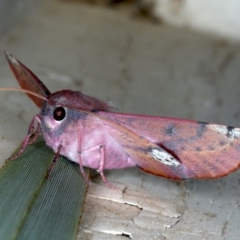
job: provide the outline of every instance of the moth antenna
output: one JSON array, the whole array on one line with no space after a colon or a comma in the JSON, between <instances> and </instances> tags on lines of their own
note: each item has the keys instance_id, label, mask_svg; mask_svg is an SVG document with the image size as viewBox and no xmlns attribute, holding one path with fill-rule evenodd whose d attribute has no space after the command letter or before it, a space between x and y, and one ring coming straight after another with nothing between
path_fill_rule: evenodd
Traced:
<instances>
[{"instance_id":1,"label":"moth antenna","mask_svg":"<svg viewBox=\"0 0 240 240\"><path fill-rule=\"evenodd\" d=\"M48 99L41 95L37 93L35 93L31 91L26 89L14 88L0 88L0 91L14 91L27 93L37 97L44 100L44 101L48 101Z\"/></svg>"}]
</instances>

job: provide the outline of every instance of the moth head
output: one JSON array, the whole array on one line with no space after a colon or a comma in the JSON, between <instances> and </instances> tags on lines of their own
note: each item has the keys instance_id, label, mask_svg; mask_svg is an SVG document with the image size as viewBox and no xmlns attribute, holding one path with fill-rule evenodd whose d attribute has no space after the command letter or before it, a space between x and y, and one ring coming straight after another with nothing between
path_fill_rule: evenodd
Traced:
<instances>
[{"instance_id":1,"label":"moth head","mask_svg":"<svg viewBox=\"0 0 240 240\"><path fill-rule=\"evenodd\" d=\"M93 97L88 96L83 94L80 91L62 90L51 94L45 102L40 113L42 123L42 127L51 131L56 131L62 129L66 129L67 125L71 127L71 124L74 123L84 121L88 114L88 112L103 111L109 111L109 106L105 103Z\"/></svg>"},{"instance_id":2,"label":"moth head","mask_svg":"<svg viewBox=\"0 0 240 240\"><path fill-rule=\"evenodd\" d=\"M66 122L70 122L71 118L69 115L69 112L67 108L60 105L55 104L50 102L45 102L42 108L40 113L41 123L42 128L46 130L55 131L63 127L63 125L66 126Z\"/></svg>"},{"instance_id":3,"label":"moth head","mask_svg":"<svg viewBox=\"0 0 240 240\"><path fill-rule=\"evenodd\" d=\"M60 95L57 99L55 93L53 93L48 100L44 104L42 108L40 113L41 123L41 127L44 132L44 130L46 131L58 134L62 131L63 133L66 128L72 128L74 127L76 123L80 124L80 122L85 120L84 119L87 117L87 113L83 110L82 112L80 109L76 108L72 102L74 98L68 97L64 95Z\"/></svg>"}]
</instances>

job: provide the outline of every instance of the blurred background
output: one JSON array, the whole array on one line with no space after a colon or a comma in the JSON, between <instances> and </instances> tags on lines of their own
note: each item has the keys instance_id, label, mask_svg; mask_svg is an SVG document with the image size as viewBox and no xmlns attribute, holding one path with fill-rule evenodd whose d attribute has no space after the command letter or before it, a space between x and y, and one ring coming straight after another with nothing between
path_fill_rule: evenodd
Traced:
<instances>
[{"instance_id":1,"label":"blurred background","mask_svg":"<svg viewBox=\"0 0 240 240\"><path fill-rule=\"evenodd\" d=\"M3 51L7 50L32 70L52 92L61 89L74 89L110 102L122 112L164 116L205 121L228 125L240 126L240 112L238 104L240 100L240 1L234 0L116 0L1 0L0 5L0 87L18 87L4 59ZM105 187L99 179L95 179L95 185L89 191L79 232L79 239L238 239L240 232L239 226L240 182L239 171L221 179L207 181L191 180L184 182L177 182L152 176L135 169L107 171L109 181L121 184L125 190L120 196ZM33 115L40 111L24 94L0 92L0 132L1 142L0 146L1 164L14 151L24 137ZM107 190L107 197L102 195Z\"/></svg>"}]
</instances>

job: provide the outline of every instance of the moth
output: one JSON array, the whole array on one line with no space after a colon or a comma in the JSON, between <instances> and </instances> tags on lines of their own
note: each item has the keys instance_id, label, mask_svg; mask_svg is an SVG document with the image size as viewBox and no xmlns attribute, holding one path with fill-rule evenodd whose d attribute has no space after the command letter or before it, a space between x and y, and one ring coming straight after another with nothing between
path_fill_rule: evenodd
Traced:
<instances>
[{"instance_id":1,"label":"moth","mask_svg":"<svg viewBox=\"0 0 240 240\"><path fill-rule=\"evenodd\" d=\"M195 179L213 179L227 175L239 168L240 162L240 129L233 127L189 120L185 120L170 118L119 113L113 111L108 104L93 97L85 95L79 91L63 90L51 93L32 71L11 55L5 51L6 58L18 82L22 89L7 89L11 90L24 91L40 109L40 113L35 115L31 122L26 136L17 154L9 160L15 159L22 153L28 144L33 143L41 133L47 145L52 148L55 154L52 165L48 173L49 175L59 155L65 155L69 160L79 164L80 170L86 180L89 181L84 171L84 167L95 169L99 172L105 184L111 187L104 174L104 169L116 169L132 167L137 167L148 173L176 180Z\"/></svg>"}]
</instances>

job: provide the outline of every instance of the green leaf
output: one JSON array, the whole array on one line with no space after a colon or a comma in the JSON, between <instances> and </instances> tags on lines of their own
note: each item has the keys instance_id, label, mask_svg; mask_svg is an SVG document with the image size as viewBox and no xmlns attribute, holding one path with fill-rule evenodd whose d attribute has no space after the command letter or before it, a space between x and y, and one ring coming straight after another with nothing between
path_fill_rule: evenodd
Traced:
<instances>
[{"instance_id":1,"label":"green leaf","mask_svg":"<svg viewBox=\"0 0 240 240\"><path fill-rule=\"evenodd\" d=\"M53 170L48 181L46 181L46 175L47 171L50 166L53 155L52 150L45 145L44 141L41 140L30 146L16 159L5 164L0 170L0 239L9 240L16 239L20 240L45 239L71 240L76 238L86 192L86 183L81 174L78 165L69 161L63 157L60 158Z\"/></svg>"}]
</instances>

